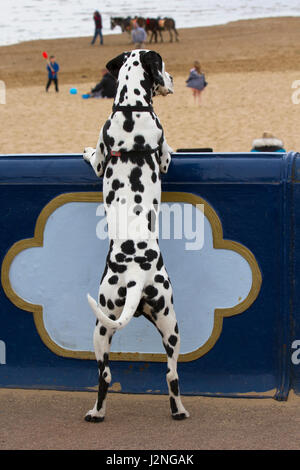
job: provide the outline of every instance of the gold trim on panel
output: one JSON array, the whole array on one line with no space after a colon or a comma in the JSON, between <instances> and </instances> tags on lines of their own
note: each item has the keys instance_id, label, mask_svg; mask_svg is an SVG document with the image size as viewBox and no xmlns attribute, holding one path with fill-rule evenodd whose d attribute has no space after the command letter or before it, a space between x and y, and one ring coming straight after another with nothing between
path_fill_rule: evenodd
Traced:
<instances>
[{"instance_id":1,"label":"gold trim on panel","mask_svg":"<svg viewBox=\"0 0 300 470\"><path fill-rule=\"evenodd\" d=\"M6 295L17 307L33 313L34 321L38 332L43 342L51 351L60 356L81 359L95 359L94 353L89 351L74 351L63 348L55 343L49 335L44 325L43 316L43 307L26 301L17 295L10 283L9 272L12 261L23 250L34 247L43 247L44 231L46 223L51 214L59 207L70 202L103 202L103 195L99 192L77 192L75 193L65 193L54 198L43 208L37 220L33 238L18 241L10 248L3 261L1 271L1 282ZM214 248L231 250L240 254L248 263L252 272L252 286L245 300L231 308L219 308L214 310L214 325L212 333L207 342L196 350L180 355L178 361L183 362L192 361L204 355L214 346L221 334L224 317L232 316L243 312L248 309L258 296L261 287L262 279L261 273L255 258L251 251L238 242L223 239L222 224L217 214L207 201L196 195L190 193L176 192L164 192L162 196L162 202L183 202L195 205L204 205L204 213L210 223L212 228ZM146 353L117 353L111 352L110 360L127 361L139 361L166 362L166 354Z\"/></svg>"}]
</instances>

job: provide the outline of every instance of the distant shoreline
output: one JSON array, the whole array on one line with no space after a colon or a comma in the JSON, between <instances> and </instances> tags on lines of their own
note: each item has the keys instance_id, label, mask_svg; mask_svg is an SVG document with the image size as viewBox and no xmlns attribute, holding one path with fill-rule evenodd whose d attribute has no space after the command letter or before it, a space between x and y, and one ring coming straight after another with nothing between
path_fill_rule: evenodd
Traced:
<instances>
[{"instance_id":1,"label":"distant shoreline","mask_svg":"<svg viewBox=\"0 0 300 470\"><path fill-rule=\"evenodd\" d=\"M209 24L204 25L192 26L178 27L178 32L182 29L186 29L211 28L217 26L224 26L233 23L237 23L247 21L263 20L281 18L281 19L290 18L300 18L300 16L294 15L284 16L286 15L275 15L271 16L261 16L253 17L238 19L233 19L228 21ZM20 41L7 44L0 44L0 48L4 47L13 46L20 44L36 41L46 41L57 40L81 38L85 38L90 37L85 35L75 36L66 36L50 37L35 39L29 39L24 41ZM111 30L107 30L103 29L103 34L105 37L110 36L117 36L125 33L118 32L114 32ZM92 36L93 27L91 30L91 34Z\"/></svg>"},{"instance_id":2,"label":"distant shoreline","mask_svg":"<svg viewBox=\"0 0 300 470\"><path fill-rule=\"evenodd\" d=\"M168 33L163 32L164 42L145 44L145 49L153 49L160 53L168 67L169 72L175 75L185 75L196 59L200 61L204 71L208 74L219 73L240 73L265 71L269 72L298 71L300 79L300 17L277 17L251 20L241 20L223 25L193 28L179 29L179 42L170 43ZM61 84L67 84L95 82L99 80L101 71L110 59L133 47L127 34L105 35L103 47L98 44L91 46L91 36L71 38L27 41L14 45L0 47L0 80L4 81L7 88L32 86L42 84L45 78L46 63L42 56L43 51L56 55L57 60L60 65L59 80Z\"/></svg>"}]
</instances>

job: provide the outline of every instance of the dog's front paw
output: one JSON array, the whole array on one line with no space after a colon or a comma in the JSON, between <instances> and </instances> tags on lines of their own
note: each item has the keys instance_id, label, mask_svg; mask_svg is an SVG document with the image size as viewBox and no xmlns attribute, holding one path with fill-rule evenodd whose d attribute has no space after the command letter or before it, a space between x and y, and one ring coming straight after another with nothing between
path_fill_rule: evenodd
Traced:
<instances>
[{"instance_id":1,"label":"dog's front paw","mask_svg":"<svg viewBox=\"0 0 300 470\"><path fill-rule=\"evenodd\" d=\"M96 423L97 422L102 422L104 420L104 416L99 415L99 412L98 412L94 410L90 410L85 416L85 421L90 422Z\"/></svg>"},{"instance_id":2,"label":"dog's front paw","mask_svg":"<svg viewBox=\"0 0 300 470\"><path fill-rule=\"evenodd\" d=\"M172 418L175 420L182 420L188 418L190 415L188 411L186 410L180 412L173 414L172 413Z\"/></svg>"},{"instance_id":3,"label":"dog's front paw","mask_svg":"<svg viewBox=\"0 0 300 470\"><path fill-rule=\"evenodd\" d=\"M160 167L160 168L161 173L165 173L164 174L168 172L168 169L171 161L171 157L169 154L169 156L161 160Z\"/></svg>"},{"instance_id":4,"label":"dog's front paw","mask_svg":"<svg viewBox=\"0 0 300 470\"><path fill-rule=\"evenodd\" d=\"M93 155L94 155L96 151L95 149L90 147L86 147L84 150L83 155L84 160L88 162L89 163L91 163L91 159Z\"/></svg>"}]
</instances>

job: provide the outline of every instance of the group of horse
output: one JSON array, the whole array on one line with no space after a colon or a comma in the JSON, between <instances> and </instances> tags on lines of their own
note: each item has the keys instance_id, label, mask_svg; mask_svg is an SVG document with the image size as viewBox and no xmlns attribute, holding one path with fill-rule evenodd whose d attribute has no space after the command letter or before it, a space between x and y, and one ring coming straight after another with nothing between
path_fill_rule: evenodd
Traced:
<instances>
[{"instance_id":1,"label":"group of horse","mask_svg":"<svg viewBox=\"0 0 300 470\"><path fill-rule=\"evenodd\" d=\"M179 41L178 37L179 35L176 29L174 19L166 17L164 18L149 18L137 17L133 18L129 17L125 18L121 17L111 17L111 29L113 29L117 26L121 27L122 32L126 32L130 34L136 23L137 25L144 28L147 34L150 34L150 38L149 43L152 43L153 38L158 43L158 33L162 43L163 41L162 31L168 31L170 36L170 42L173 42L173 32L176 41Z\"/></svg>"}]
</instances>

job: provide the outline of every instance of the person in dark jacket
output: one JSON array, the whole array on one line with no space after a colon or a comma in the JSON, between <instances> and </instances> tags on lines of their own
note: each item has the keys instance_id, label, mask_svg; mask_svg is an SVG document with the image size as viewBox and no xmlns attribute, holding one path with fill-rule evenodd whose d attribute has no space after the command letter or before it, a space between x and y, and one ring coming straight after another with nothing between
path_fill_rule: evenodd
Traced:
<instances>
[{"instance_id":1,"label":"person in dark jacket","mask_svg":"<svg viewBox=\"0 0 300 470\"><path fill-rule=\"evenodd\" d=\"M103 75L101 81L93 88L92 89L90 93L89 92L90 97L105 98L114 98L116 94L117 86L117 82L115 78L106 70L108 69L103 69L102 72Z\"/></svg>"},{"instance_id":2,"label":"person in dark jacket","mask_svg":"<svg viewBox=\"0 0 300 470\"><path fill-rule=\"evenodd\" d=\"M100 44L103 45L102 25L102 18L99 12L100 11L95 11L94 14L93 18L95 23L95 31L94 36L91 43L92 46L95 42L98 35L99 35L100 39Z\"/></svg>"},{"instance_id":3,"label":"person in dark jacket","mask_svg":"<svg viewBox=\"0 0 300 470\"><path fill-rule=\"evenodd\" d=\"M50 59L48 64L47 65L48 77L48 81L46 87L46 92L48 92L48 90L52 82L53 81L55 85L55 89L57 93L59 91L58 86L58 81L57 74L59 70L59 66L58 63L55 62L55 56L50 56Z\"/></svg>"}]
</instances>

